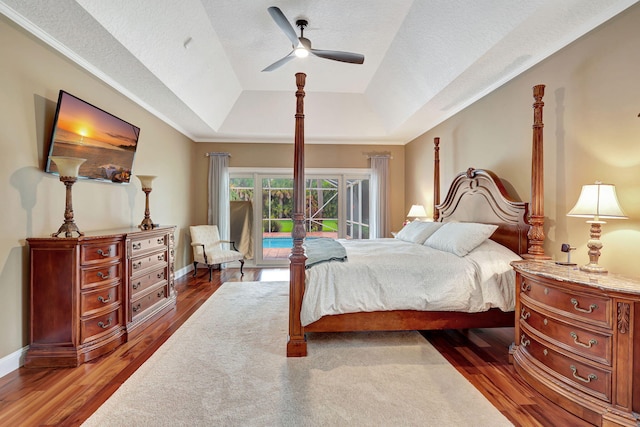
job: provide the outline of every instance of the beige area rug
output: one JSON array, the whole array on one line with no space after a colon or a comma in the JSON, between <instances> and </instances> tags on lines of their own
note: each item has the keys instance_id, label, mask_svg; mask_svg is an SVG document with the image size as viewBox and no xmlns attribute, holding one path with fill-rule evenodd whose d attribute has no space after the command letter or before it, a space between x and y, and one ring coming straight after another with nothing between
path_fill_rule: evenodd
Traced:
<instances>
[{"instance_id":1,"label":"beige area rug","mask_svg":"<svg viewBox=\"0 0 640 427\"><path fill-rule=\"evenodd\" d=\"M417 332L314 334L308 345L309 357L288 359L285 355L288 321L288 282L228 282L223 285L201 308L86 421L85 426L407 426L511 426L510 422L494 407Z\"/></svg>"}]
</instances>

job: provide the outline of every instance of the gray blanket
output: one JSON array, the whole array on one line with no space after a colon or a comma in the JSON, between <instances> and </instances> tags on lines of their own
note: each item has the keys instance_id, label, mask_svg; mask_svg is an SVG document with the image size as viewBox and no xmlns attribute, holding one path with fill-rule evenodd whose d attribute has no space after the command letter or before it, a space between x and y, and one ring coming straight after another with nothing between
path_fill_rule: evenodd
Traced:
<instances>
[{"instance_id":1,"label":"gray blanket","mask_svg":"<svg viewBox=\"0 0 640 427\"><path fill-rule=\"evenodd\" d=\"M336 240L329 238L312 238L310 239L305 239L304 246L307 258L305 266L306 269L323 262L336 261L347 261L347 254L345 248Z\"/></svg>"}]
</instances>

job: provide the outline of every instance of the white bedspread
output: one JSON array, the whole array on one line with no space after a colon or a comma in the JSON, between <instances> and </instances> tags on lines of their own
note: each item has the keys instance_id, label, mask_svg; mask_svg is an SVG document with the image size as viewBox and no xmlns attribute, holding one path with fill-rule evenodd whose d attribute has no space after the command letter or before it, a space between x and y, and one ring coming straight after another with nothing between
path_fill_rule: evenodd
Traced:
<instances>
[{"instance_id":1,"label":"white bedspread","mask_svg":"<svg viewBox=\"0 0 640 427\"><path fill-rule=\"evenodd\" d=\"M306 271L306 283L301 314L301 322L304 327L325 315L367 311L407 310L480 312L496 307L506 311L515 310L515 273L508 263L522 258L497 243L488 240L464 257L441 251L419 244L405 242L397 239L341 240L349 256L347 262L332 262L316 265Z\"/></svg>"}]
</instances>

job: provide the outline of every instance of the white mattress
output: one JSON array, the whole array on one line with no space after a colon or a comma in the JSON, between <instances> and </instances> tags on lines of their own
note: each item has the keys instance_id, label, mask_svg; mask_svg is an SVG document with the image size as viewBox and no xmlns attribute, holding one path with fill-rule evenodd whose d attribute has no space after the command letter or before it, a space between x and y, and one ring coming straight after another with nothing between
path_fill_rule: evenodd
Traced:
<instances>
[{"instance_id":1,"label":"white mattress","mask_svg":"<svg viewBox=\"0 0 640 427\"><path fill-rule=\"evenodd\" d=\"M392 239L339 240L346 249L348 258L347 262L328 262L314 266L306 270L306 286L302 303L301 322L304 327L325 315L367 311L410 310L480 312L496 307L504 311L513 311L515 304L515 274L509 263L522 258L499 244L488 240L464 257L441 251L423 245Z\"/></svg>"}]
</instances>

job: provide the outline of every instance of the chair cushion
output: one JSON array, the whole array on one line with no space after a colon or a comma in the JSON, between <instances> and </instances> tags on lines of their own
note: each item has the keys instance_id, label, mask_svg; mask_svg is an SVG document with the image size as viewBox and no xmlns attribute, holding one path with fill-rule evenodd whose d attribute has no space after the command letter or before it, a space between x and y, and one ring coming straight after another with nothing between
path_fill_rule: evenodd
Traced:
<instances>
[{"instance_id":1,"label":"chair cushion","mask_svg":"<svg viewBox=\"0 0 640 427\"><path fill-rule=\"evenodd\" d=\"M229 262L242 260L244 257L242 253L231 250L218 249L214 250L207 250L207 258L210 264L217 264Z\"/></svg>"}]
</instances>

